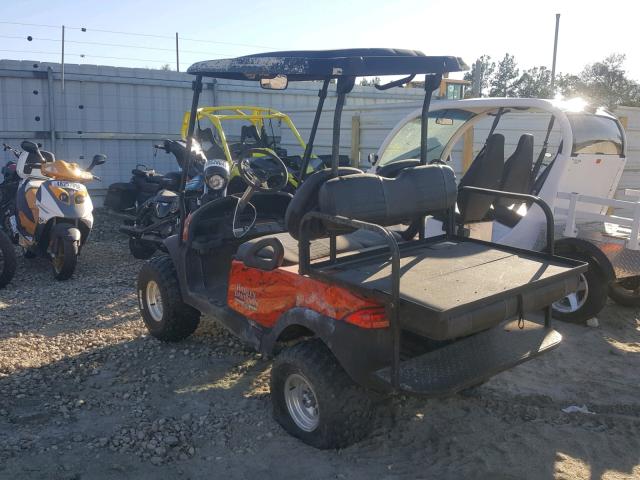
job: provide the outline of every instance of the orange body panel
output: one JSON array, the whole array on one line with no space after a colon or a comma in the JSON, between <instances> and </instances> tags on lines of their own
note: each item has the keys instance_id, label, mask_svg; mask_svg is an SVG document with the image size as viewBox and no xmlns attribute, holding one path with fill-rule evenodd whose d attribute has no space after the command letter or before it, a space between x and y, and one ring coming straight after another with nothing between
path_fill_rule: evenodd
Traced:
<instances>
[{"instance_id":1,"label":"orange body panel","mask_svg":"<svg viewBox=\"0 0 640 480\"><path fill-rule=\"evenodd\" d=\"M93 180L93 176L92 174L81 169L77 163L69 163L62 160L57 160L50 163L44 163L41 168L41 173L46 176L60 180L84 182Z\"/></svg>"},{"instance_id":2,"label":"orange body panel","mask_svg":"<svg viewBox=\"0 0 640 480\"><path fill-rule=\"evenodd\" d=\"M265 327L273 327L282 314L295 307L305 307L332 318L342 320L351 313L362 309L381 308L380 303L358 296L343 288L318 281L297 273L298 266L282 267L269 271L248 267L239 261L233 261L229 277L228 302L229 307Z\"/></svg>"}]
</instances>

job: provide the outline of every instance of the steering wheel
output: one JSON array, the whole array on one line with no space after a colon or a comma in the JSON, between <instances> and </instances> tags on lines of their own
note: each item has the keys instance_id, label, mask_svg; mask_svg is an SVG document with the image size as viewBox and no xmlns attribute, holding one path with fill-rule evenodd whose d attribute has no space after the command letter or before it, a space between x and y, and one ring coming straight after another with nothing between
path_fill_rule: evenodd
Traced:
<instances>
[{"instance_id":1,"label":"steering wheel","mask_svg":"<svg viewBox=\"0 0 640 480\"><path fill-rule=\"evenodd\" d=\"M251 148L246 151L246 157L239 161L238 165L240 174L242 178L252 189L264 192L274 192L282 189L288 184L288 171L283 161L273 150L265 148ZM261 156L252 156L256 154Z\"/></svg>"},{"instance_id":2,"label":"steering wheel","mask_svg":"<svg viewBox=\"0 0 640 480\"><path fill-rule=\"evenodd\" d=\"M236 238L240 238L250 231L257 218L257 211L249 202L255 191L268 192L275 192L284 188L288 182L288 171L283 161L273 150L266 148L252 148L245 151L244 157L238 163L239 172L241 177L248 186L244 193L238 201L233 217L232 226L233 233ZM236 220L244 211L247 206L253 207L253 219L247 227L236 228Z\"/></svg>"}]
</instances>

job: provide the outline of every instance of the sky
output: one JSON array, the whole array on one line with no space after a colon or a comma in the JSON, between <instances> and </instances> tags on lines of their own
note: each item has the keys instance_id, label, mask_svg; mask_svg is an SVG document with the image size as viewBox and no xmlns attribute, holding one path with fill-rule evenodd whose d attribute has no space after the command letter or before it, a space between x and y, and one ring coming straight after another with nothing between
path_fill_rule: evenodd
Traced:
<instances>
[{"instance_id":1,"label":"sky","mask_svg":"<svg viewBox=\"0 0 640 480\"><path fill-rule=\"evenodd\" d=\"M314 2L282 0L205 1L187 0L0 0L0 58L60 62L61 25L66 25L65 38L66 62L123 66L160 68L165 63L176 69L175 32L180 34L180 70L199 60L230 57L278 49L321 49L367 47L414 48L430 55L455 55L463 58L469 65L483 53L497 60L507 52L515 55L520 69L540 65L551 66L556 13L561 13L557 68L558 72L579 73L586 64L600 60L612 53L627 54L625 67L630 77L640 81L640 52L638 39L640 2L636 0L581 0L538 0L534 2L501 1L366 0L318 0Z\"/></svg>"}]
</instances>

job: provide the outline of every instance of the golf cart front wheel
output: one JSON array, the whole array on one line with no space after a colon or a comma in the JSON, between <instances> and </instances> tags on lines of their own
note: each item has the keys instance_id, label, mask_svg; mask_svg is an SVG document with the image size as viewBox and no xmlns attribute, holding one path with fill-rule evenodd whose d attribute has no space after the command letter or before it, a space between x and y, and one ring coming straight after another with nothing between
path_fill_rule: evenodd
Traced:
<instances>
[{"instance_id":1,"label":"golf cart front wheel","mask_svg":"<svg viewBox=\"0 0 640 480\"><path fill-rule=\"evenodd\" d=\"M605 307L608 290L608 283L605 275L597 264L590 258L574 253L561 254L566 257L581 261L588 262L589 266L588 271L580 275L578 289L560 300L552 304L552 314L556 319L573 323L583 324L588 320L596 316Z\"/></svg>"},{"instance_id":2,"label":"golf cart front wheel","mask_svg":"<svg viewBox=\"0 0 640 480\"><path fill-rule=\"evenodd\" d=\"M163 341L176 342L188 337L196 330L200 319L200 312L183 302L175 268L170 257L165 254L154 258L144 264L138 276L137 288L140 310L146 327L153 336Z\"/></svg>"},{"instance_id":3,"label":"golf cart front wheel","mask_svg":"<svg viewBox=\"0 0 640 480\"><path fill-rule=\"evenodd\" d=\"M620 305L628 307L640 307L640 277L636 276L637 277L629 277L612 282L609 287L609 297Z\"/></svg>"},{"instance_id":4,"label":"golf cart front wheel","mask_svg":"<svg viewBox=\"0 0 640 480\"><path fill-rule=\"evenodd\" d=\"M326 346L318 339L305 341L283 350L276 358L272 367L270 383L274 418L288 433L314 447L322 449L331 449L345 447L363 438L370 431L372 415L372 403L370 395L362 388L354 383L346 373Z\"/></svg>"}]
</instances>

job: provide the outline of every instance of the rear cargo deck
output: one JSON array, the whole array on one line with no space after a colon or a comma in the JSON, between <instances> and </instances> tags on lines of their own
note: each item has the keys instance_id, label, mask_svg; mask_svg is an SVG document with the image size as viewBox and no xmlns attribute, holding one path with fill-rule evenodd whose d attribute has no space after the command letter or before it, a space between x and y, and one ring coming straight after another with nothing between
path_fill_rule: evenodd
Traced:
<instances>
[{"instance_id":1,"label":"rear cargo deck","mask_svg":"<svg viewBox=\"0 0 640 480\"><path fill-rule=\"evenodd\" d=\"M577 287L578 275L587 268L581 263L544 254L510 248L469 239L418 241L401 246L400 273L400 321L403 328L439 340L449 339L471 334L490 327L523 311L539 310L569 293ZM339 258L335 263L325 262L313 265L313 271L321 276L367 294L373 294L386 301L391 298L392 285L391 264L385 251L381 249L379 253L368 253Z\"/></svg>"},{"instance_id":2,"label":"rear cargo deck","mask_svg":"<svg viewBox=\"0 0 640 480\"><path fill-rule=\"evenodd\" d=\"M402 391L433 397L450 395L478 384L494 375L540 355L558 346L562 339L561 335L556 331L533 322L523 321L522 328L514 321L496 327L428 353L403 362L400 366L399 385ZM387 367L376 372L377 377L391 384L391 368Z\"/></svg>"}]
</instances>

